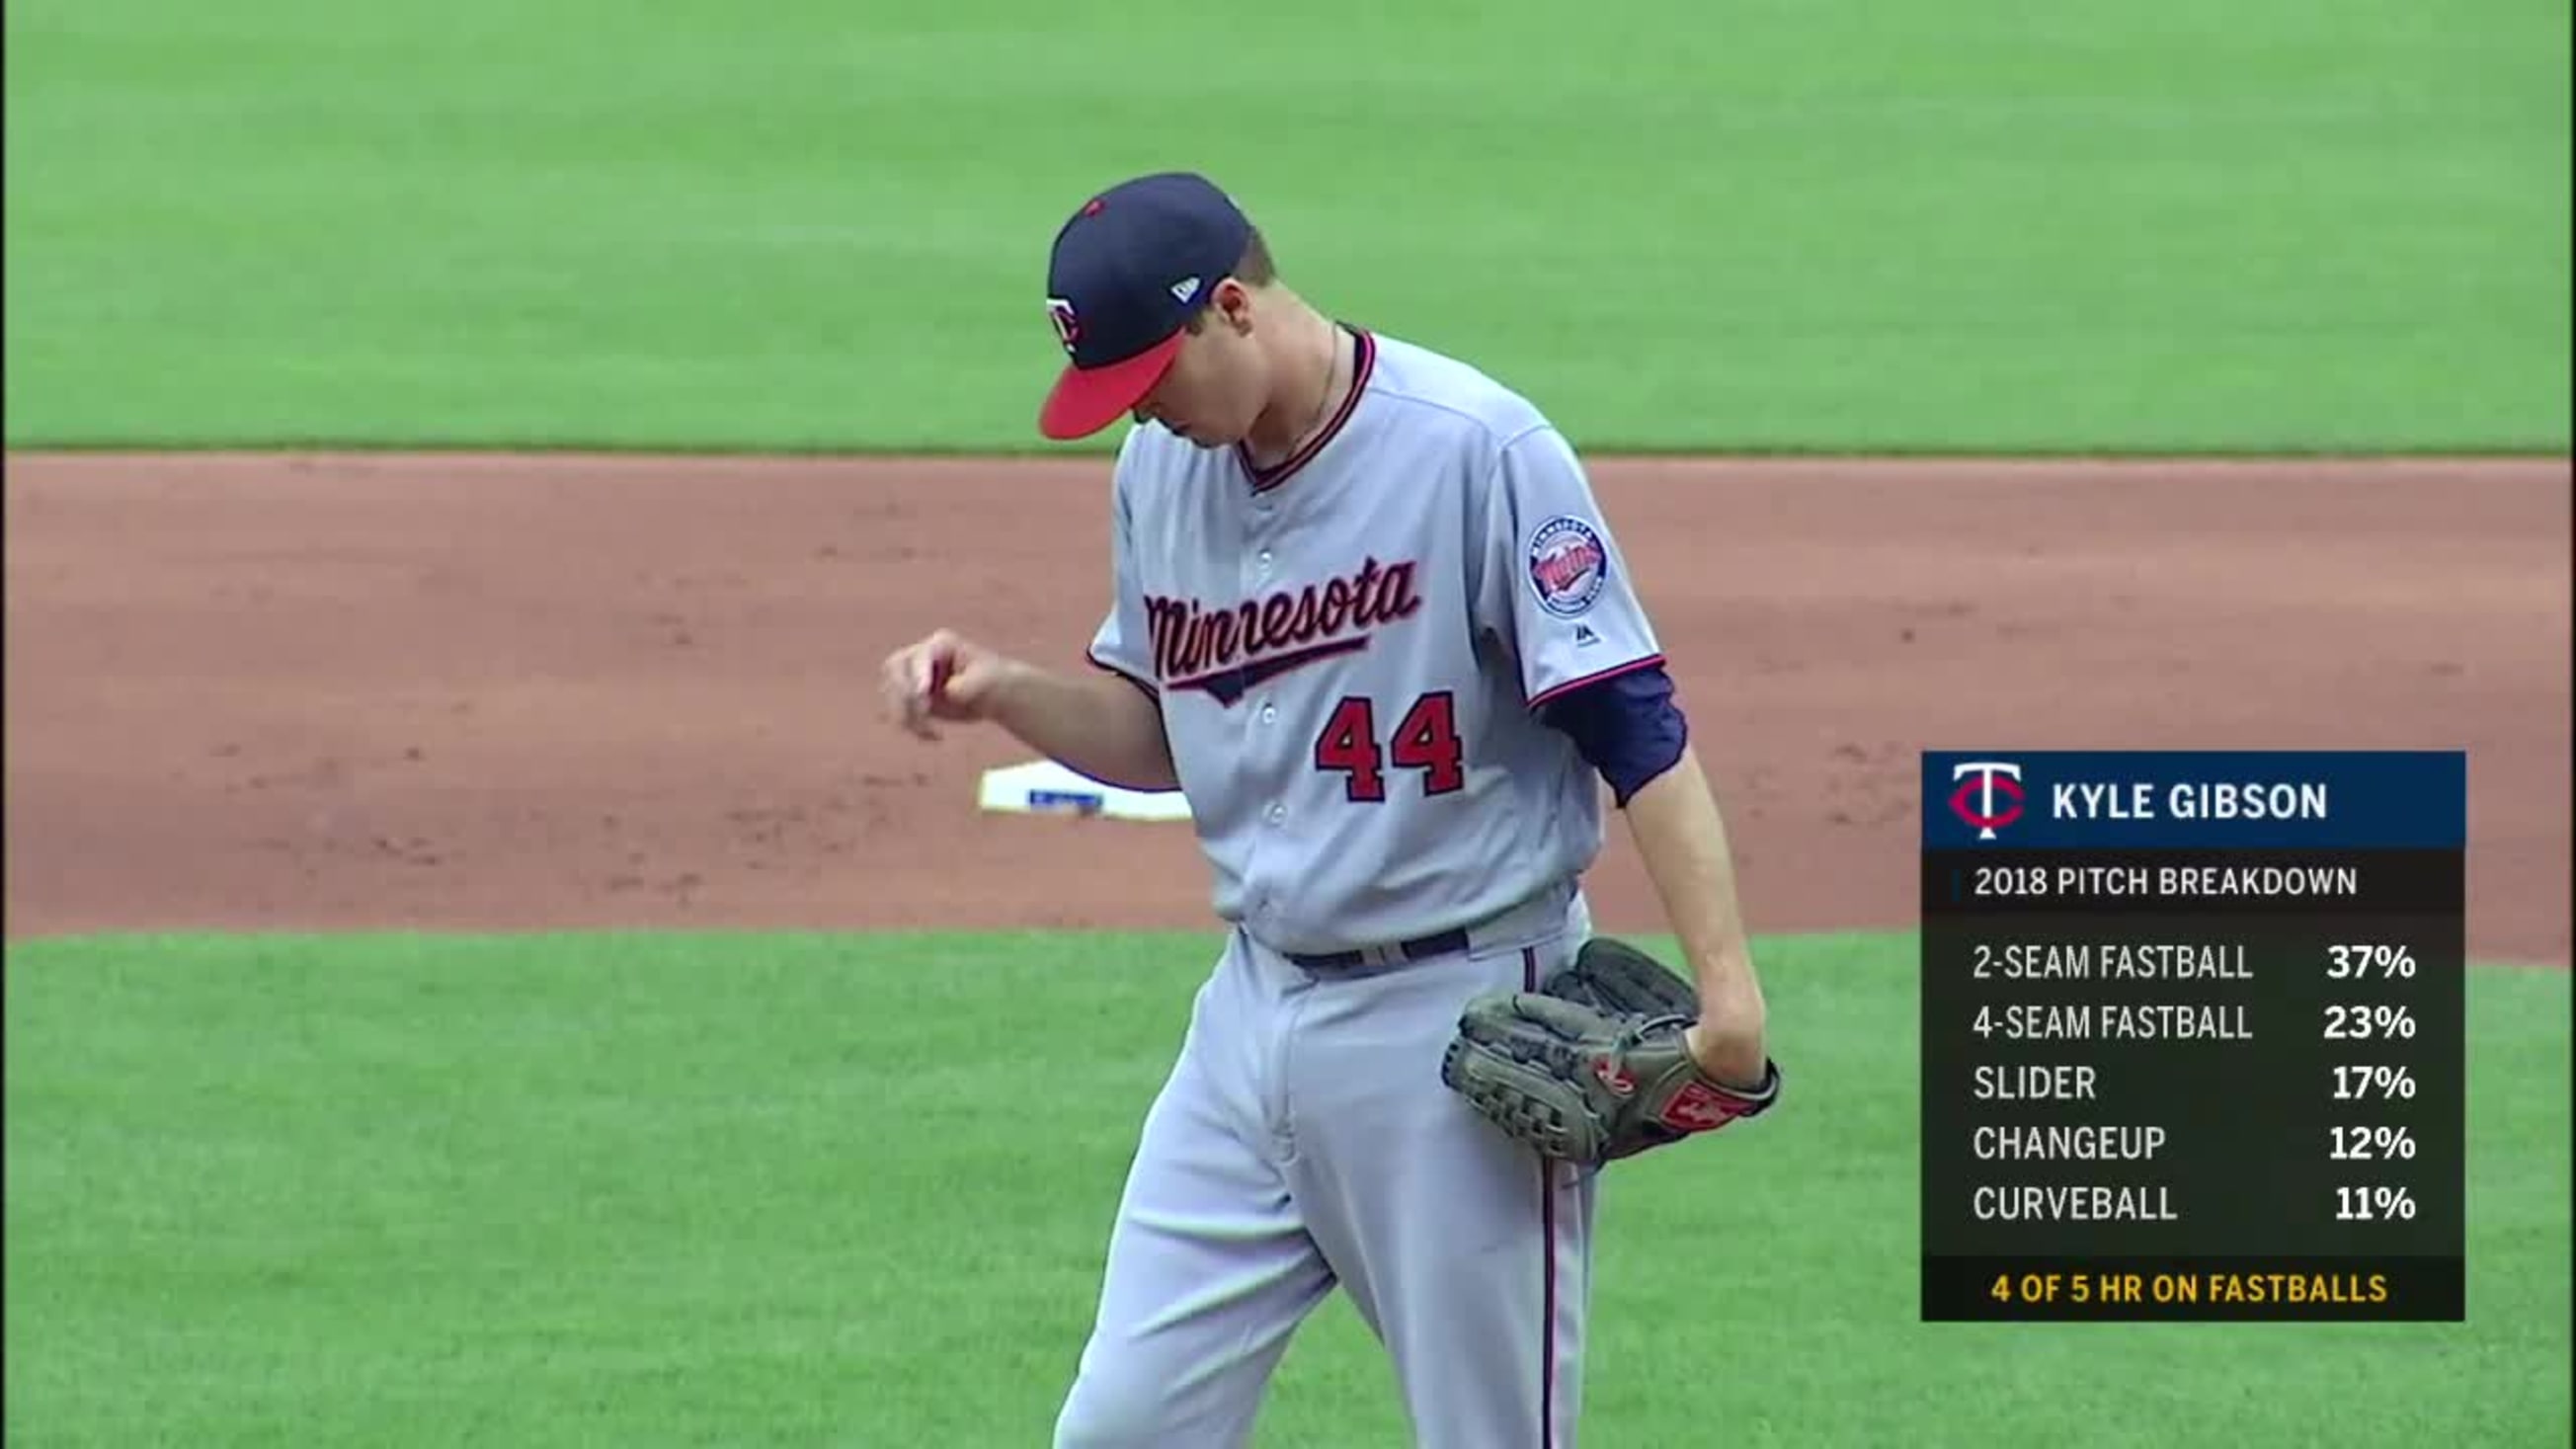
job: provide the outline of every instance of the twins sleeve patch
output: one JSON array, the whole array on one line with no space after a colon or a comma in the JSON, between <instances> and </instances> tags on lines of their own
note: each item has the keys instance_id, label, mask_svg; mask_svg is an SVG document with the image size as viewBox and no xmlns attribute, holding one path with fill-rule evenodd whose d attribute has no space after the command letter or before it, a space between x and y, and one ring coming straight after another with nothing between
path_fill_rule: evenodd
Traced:
<instances>
[{"instance_id":1,"label":"twins sleeve patch","mask_svg":"<svg viewBox=\"0 0 2576 1449\"><path fill-rule=\"evenodd\" d=\"M1596 530L1581 519L1560 515L1541 524L1533 534L1527 552L1527 573L1541 608L1558 617L1573 618L1590 609L1608 582L1609 556Z\"/></svg>"}]
</instances>

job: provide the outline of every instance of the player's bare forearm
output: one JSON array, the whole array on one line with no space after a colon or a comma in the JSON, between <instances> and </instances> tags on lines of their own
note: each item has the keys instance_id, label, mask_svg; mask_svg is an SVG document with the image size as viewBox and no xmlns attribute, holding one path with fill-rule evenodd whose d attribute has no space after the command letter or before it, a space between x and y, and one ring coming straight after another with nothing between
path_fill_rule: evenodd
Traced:
<instances>
[{"instance_id":1,"label":"player's bare forearm","mask_svg":"<svg viewBox=\"0 0 2576 1449\"><path fill-rule=\"evenodd\" d=\"M944 629L889 655L880 672L881 698L888 717L922 739L938 739L941 722L993 722L1053 760L1097 780L1134 789L1173 789L1178 782L1159 709L1155 701L1121 677L1093 670L1070 676L1047 672Z\"/></svg>"},{"instance_id":2,"label":"player's bare forearm","mask_svg":"<svg viewBox=\"0 0 2576 1449\"><path fill-rule=\"evenodd\" d=\"M1153 700L1126 679L1104 672L1082 675L1062 675L1017 663L999 672L984 705L984 715L1032 748L1091 778L1131 789L1156 790L1177 788L1177 778L1159 710Z\"/></svg>"},{"instance_id":3,"label":"player's bare forearm","mask_svg":"<svg viewBox=\"0 0 2576 1449\"><path fill-rule=\"evenodd\" d=\"M1692 1046L1704 1067L1723 1080L1746 1085L1761 1082L1767 1057L1765 1009L1739 907L1731 854L1721 814L1694 750L1685 747L1679 762L1632 795L1625 811L1634 840L1692 968L1701 1002L1701 1015Z\"/></svg>"}]
</instances>

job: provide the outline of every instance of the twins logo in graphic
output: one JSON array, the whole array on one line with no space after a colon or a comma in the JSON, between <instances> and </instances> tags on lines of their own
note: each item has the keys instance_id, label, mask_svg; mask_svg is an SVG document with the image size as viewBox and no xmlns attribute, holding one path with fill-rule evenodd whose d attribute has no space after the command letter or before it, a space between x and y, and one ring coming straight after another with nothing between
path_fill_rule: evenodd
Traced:
<instances>
[{"instance_id":1,"label":"twins logo in graphic","mask_svg":"<svg viewBox=\"0 0 2576 1449\"><path fill-rule=\"evenodd\" d=\"M1980 840L1995 840L1998 829L2012 823L2022 815L2024 792L2019 782L2022 771L2018 764L1993 761L1971 761L1953 766L1953 779L1961 782L1948 800L1952 811L1966 824L1978 830Z\"/></svg>"}]
</instances>

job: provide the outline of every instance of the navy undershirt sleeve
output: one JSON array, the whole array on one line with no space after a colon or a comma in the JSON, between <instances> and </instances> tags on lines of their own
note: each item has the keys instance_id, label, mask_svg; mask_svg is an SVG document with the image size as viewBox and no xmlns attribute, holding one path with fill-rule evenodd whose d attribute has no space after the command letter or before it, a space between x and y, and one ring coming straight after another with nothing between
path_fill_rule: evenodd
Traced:
<instances>
[{"instance_id":1,"label":"navy undershirt sleeve","mask_svg":"<svg viewBox=\"0 0 2576 1449\"><path fill-rule=\"evenodd\" d=\"M1688 738L1687 721L1673 697L1673 682L1659 663L1588 684L1542 705L1541 718L1573 739L1579 753L1611 786L1616 806L1624 809L1636 792L1678 762Z\"/></svg>"}]
</instances>

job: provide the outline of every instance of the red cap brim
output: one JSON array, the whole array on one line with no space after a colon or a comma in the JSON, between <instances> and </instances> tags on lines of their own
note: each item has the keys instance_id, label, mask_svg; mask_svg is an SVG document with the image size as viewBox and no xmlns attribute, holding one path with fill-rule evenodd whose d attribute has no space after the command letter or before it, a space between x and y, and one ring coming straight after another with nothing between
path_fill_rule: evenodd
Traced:
<instances>
[{"instance_id":1,"label":"red cap brim","mask_svg":"<svg viewBox=\"0 0 2576 1449\"><path fill-rule=\"evenodd\" d=\"M1055 440L1074 440L1094 434L1132 411L1163 377L1184 339L1185 333L1176 332L1141 354L1091 370L1066 366L1045 400L1038 420L1042 435Z\"/></svg>"}]
</instances>

